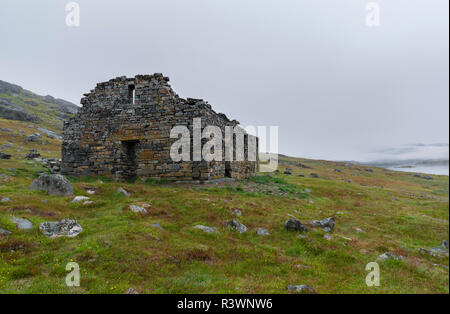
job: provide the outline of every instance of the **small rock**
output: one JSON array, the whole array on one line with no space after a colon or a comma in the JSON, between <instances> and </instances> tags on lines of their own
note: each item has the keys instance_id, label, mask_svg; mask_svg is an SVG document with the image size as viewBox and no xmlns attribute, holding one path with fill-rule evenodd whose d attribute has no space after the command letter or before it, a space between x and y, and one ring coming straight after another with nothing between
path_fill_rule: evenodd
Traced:
<instances>
[{"instance_id":1,"label":"small rock","mask_svg":"<svg viewBox=\"0 0 450 314\"><path fill-rule=\"evenodd\" d=\"M316 292L313 288L307 285L288 285L286 290L293 291L300 293L306 293L315 294Z\"/></svg>"},{"instance_id":2,"label":"small rock","mask_svg":"<svg viewBox=\"0 0 450 314\"><path fill-rule=\"evenodd\" d=\"M449 245L448 240L444 240L441 242L441 246L448 250L449 250Z\"/></svg>"},{"instance_id":3,"label":"small rock","mask_svg":"<svg viewBox=\"0 0 450 314\"><path fill-rule=\"evenodd\" d=\"M9 202L10 200L10 198L6 197L5 197L1 199L0 202L5 203Z\"/></svg>"},{"instance_id":4,"label":"small rock","mask_svg":"<svg viewBox=\"0 0 450 314\"><path fill-rule=\"evenodd\" d=\"M390 252L386 252L377 257L377 260L382 261L388 260L391 259L399 260L403 258L403 257L395 255L394 253Z\"/></svg>"},{"instance_id":5,"label":"small rock","mask_svg":"<svg viewBox=\"0 0 450 314\"><path fill-rule=\"evenodd\" d=\"M310 177L313 178L319 178L319 175L315 173L310 173Z\"/></svg>"},{"instance_id":6,"label":"small rock","mask_svg":"<svg viewBox=\"0 0 450 314\"><path fill-rule=\"evenodd\" d=\"M247 227L236 220L232 219L234 220L232 220L225 222L225 225L231 228L236 230L240 233L242 233L246 232L248 228Z\"/></svg>"},{"instance_id":7,"label":"small rock","mask_svg":"<svg viewBox=\"0 0 450 314\"><path fill-rule=\"evenodd\" d=\"M64 219L57 222L44 222L40 224L39 229L43 234L51 238L59 237L63 236L70 237L74 237L81 233L83 229L77 222L76 220L72 219Z\"/></svg>"},{"instance_id":8,"label":"small rock","mask_svg":"<svg viewBox=\"0 0 450 314\"><path fill-rule=\"evenodd\" d=\"M35 158L39 158L41 155L36 151L38 150L32 149L25 155L25 159L31 160Z\"/></svg>"},{"instance_id":9,"label":"small rock","mask_svg":"<svg viewBox=\"0 0 450 314\"><path fill-rule=\"evenodd\" d=\"M210 227L201 225L198 225L194 226L194 228L199 229L207 233L218 233L217 229L213 227Z\"/></svg>"},{"instance_id":10,"label":"small rock","mask_svg":"<svg viewBox=\"0 0 450 314\"><path fill-rule=\"evenodd\" d=\"M5 229L0 228L0 236L6 236L11 234L13 233Z\"/></svg>"},{"instance_id":11,"label":"small rock","mask_svg":"<svg viewBox=\"0 0 450 314\"><path fill-rule=\"evenodd\" d=\"M128 288L125 292L124 294L139 294L139 292L133 288Z\"/></svg>"},{"instance_id":12,"label":"small rock","mask_svg":"<svg viewBox=\"0 0 450 314\"><path fill-rule=\"evenodd\" d=\"M286 221L284 225L287 230L292 231L308 232L308 228L298 220L294 219L290 219Z\"/></svg>"},{"instance_id":13,"label":"small rock","mask_svg":"<svg viewBox=\"0 0 450 314\"><path fill-rule=\"evenodd\" d=\"M131 194L127 191L121 187L120 186L117 190L117 193L121 194L127 197L129 197Z\"/></svg>"},{"instance_id":14,"label":"small rock","mask_svg":"<svg viewBox=\"0 0 450 314\"><path fill-rule=\"evenodd\" d=\"M308 237L305 235L301 234L300 233L297 237L301 239L305 239Z\"/></svg>"},{"instance_id":15,"label":"small rock","mask_svg":"<svg viewBox=\"0 0 450 314\"><path fill-rule=\"evenodd\" d=\"M129 208L132 212L137 213L146 214L147 212L147 210L143 207L135 205L130 205Z\"/></svg>"},{"instance_id":16,"label":"small rock","mask_svg":"<svg viewBox=\"0 0 450 314\"><path fill-rule=\"evenodd\" d=\"M329 241L333 238L328 234L325 234L324 237L324 238Z\"/></svg>"},{"instance_id":17,"label":"small rock","mask_svg":"<svg viewBox=\"0 0 450 314\"><path fill-rule=\"evenodd\" d=\"M152 223L151 226L156 228L163 229L161 225L158 223Z\"/></svg>"},{"instance_id":18,"label":"small rock","mask_svg":"<svg viewBox=\"0 0 450 314\"><path fill-rule=\"evenodd\" d=\"M94 204L94 201L92 201L88 200L88 201L83 202L83 206L86 206Z\"/></svg>"},{"instance_id":19,"label":"small rock","mask_svg":"<svg viewBox=\"0 0 450 314\"><path fill-rule=\"evenodd\" d=\"M354 230L359 233L365 233L365 231L363 229L356 227L355 226Z\"/></svg>"},{"instance_id":20,"label":"small rock","mask_svg":"<svg viewBox=\"0 0 450 314\"><path fill-rule=\"evenodd\" d=\"M76 196L72 201L73 203L82 202L80 201L85 201L89 200L89 197L83 196Z\"/></svg>"},{"instance_id":21,"label":"small rock","mask_svg":"<svg viewBox=\"0 0 450 314\"><path fill-rule=\"evenodd\" d=\"M261 236L266 236L270 235L269 231L263 228L257 228L257 234Z\"/></svg>"},{"instance_id":22,"label":"small rock","mask_svg":"<svg viewBox=\"0 0 450 314\"><path fill-rule=\"evenodd\" d=\"M311 190L307 188L306 188L303 190L307 193L311 193Z\"/></svg>"},{"instance_id":23,"label":"small rock","mask_svg":"<svg viewBox=\"0 0 450 314\"><path fill-rule=\"evenodd\" d=\"M0 152L0 159L11 159L11 155L9 154L4 153Z\"/></svg>"},{"instance_id":24,"label":"small rock","mask_svg":"<svg viewBox=\"0 0 450 314\"><path fill-rule=\"evenodd\" d=\"M242 212L238 209L237 208L233 209L233 214L235 214L237 216L242 216Z\"/></svg>"},{"instance_id":25,"label":"small rock","mask_svg":"<svg viewBox=\"0 0 450 314\"><path fill-rule=\"evenodd\" d=\"M86 190L86 192L90 195L91 195L95 194L95 190Z\"/></svg>"},{"instance_id":26,"label":"small rock","mask_svg":"<svg viewBox=\"0 0 450 314\"><path fill-rule=\"evenodd\" d=\"M14 217L10 219L15 225L16 223L17 228L23 230L29 230L33 228L33 227L32 223L28 220L24 218L18 218Z\"/></svg>"}]
</instances>

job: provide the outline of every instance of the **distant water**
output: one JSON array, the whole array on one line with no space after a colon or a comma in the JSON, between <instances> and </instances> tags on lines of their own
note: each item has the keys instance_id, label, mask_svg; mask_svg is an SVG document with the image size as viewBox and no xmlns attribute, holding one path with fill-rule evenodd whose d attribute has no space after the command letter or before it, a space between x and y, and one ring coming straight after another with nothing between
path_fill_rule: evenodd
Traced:
<instances>
[{"instance_id":1,"label":"distant water","mask_svg":"<svg viewBox=\"0 0 450 314\"><path fill-rule=\"evenodd\" d=\"M372 165L398 171L417 172L422 173L442 175L449 175L449 143L440 143L438 144L414 144L402 145L398 147L381 149L368 153L366 160L361 160L359 163L367 165Z\"/></svg>"}]
</instances>

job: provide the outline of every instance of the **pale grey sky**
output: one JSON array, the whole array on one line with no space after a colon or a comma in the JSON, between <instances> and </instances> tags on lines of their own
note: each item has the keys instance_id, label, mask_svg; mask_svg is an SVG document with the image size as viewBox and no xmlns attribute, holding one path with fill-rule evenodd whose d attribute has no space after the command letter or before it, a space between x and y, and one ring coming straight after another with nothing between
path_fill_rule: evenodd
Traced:
<instances>
[{"instance_id":1,"label":"pale grey sky","mask_svg":"<svg viewBox=\"0 0 450 314\"><path fill-rule=\"evenodd\" d=\"M79 99L99 82L118 76L161 72L170 77L172 86L181 97L202 98L210 102L214 109L240 121L242 125L279 125L280 152L298 156L329 159L357 159L365 152L380 147L412 143L448 142L449 116L449 33L449 0L380 0L381 26L369 28L365 23L367 0L192 0L80 0L81 26L77 28L66 27L65 0L0 0L0 79L17 84L40 94L50 94L79 104Z\"/></svg>"}]
</instances>

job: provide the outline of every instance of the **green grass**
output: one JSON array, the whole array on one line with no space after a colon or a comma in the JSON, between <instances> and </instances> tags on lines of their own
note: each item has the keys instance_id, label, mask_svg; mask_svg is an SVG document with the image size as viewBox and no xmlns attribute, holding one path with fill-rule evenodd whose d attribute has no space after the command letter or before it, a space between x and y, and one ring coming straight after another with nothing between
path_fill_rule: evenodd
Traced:
<instances>
[{"instance_id":1,"label":"green grass","mask_svg":"<svg viewBox=\"0 0 450 314\"><path fill-rule=\"evenodd\" d=\"M449 237L448 176L436 176L430 181L415 178L409 173L386 171L375 168L373 173L342 167L338 163L281 157L280 172L287 166L292 169L293 175L260 175L249 180L206 185L178 184L153 180L137 180L133 183L115 182L107 178L71 178L76 194L89 196L95 203L88 206L71 203L72 197L49 196L44 192L28 190L29 185L43 168L38 164L15 159L0 161L1 172L9 175L0 179L0 197L9 197L12 201L0 204L0 227L12 231L12 235L0 239L0 293L122 293L131 286L143 293L287 293L287 284L308 284L319 293L449 293L448 257L438 258L420 254L416 249L436 246ZM312 229L303 240L282 227L285 220L296 217L305 223L330 216L336 217L336 227L329 242L325 239L323 230ZM38 230L39 223L74 217L84 229L76 238L47 239ZM381 282L380 287L367 287L365 266L386 251L405 256L404 260L380 262ZM65 286L66 264L71 261L78 262L81 272L81 287ZM27 232L18 230L10 220L12 216L25 217L34 223L34 229ZM249 227L249 232L240 234L225 227L223 222L234 218ZM128 204L148 203L152 205L147 215L135 214L128 210ZM207 234L192 227L199 224L216 227L219 234ZM116 189L121 186L132 193L129 198L117 194ZM255 234L258 227L269 230L270 236L261 237ZM300 162L314 169L301 168L286 162ZM232 213L236 208L243 212L240 218ZM88 195L86 188L96 189L95 195ZM309 178L311 172L319 174L319 178ZM354 228L362 228L366 233L359 233ZM333 172L334 167L341 169L342 173ZM444 219L446 223L431 218ZM163 228L154 227L158 222Z\"/></svg>"}]
</instances>

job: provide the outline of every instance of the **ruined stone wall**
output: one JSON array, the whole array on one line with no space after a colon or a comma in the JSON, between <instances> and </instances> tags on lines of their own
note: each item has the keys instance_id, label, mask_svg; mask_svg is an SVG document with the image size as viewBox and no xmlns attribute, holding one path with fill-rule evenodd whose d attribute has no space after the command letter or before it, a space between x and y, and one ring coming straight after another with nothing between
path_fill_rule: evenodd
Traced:
<instances>
[{"instance_id":1,"label":"ruined stone wall","mask_svg":"<svg viewBox=\"0 0 450 314\"><path fill-rule=\"evenodd\" d=\"M170 147L177 139L170 139L170 130L177 125L183 125L189 127L192 136L193 118L202 118L202 128L206 125L218 125L223 131L226 125L236 126L237 121L231 121L224 115L215 113L205 101L194 99L182 99L173 91L168 83L169 79L161 74L139 75L134 78L119 77L106 82L97 84L96 88L82 98L81 102L83 106L76 115L64 124L62 151L62 173L75 176L84 175L110 175L122 179L130 179L135 176L144 177L164 178L172 180L206 180L220 178L226 175L226 162L187 161L173 162L170 156ZM242 161L228 164L232 177L242 178L257 174L257 162Z\"/></svg>"}]
</instances>

